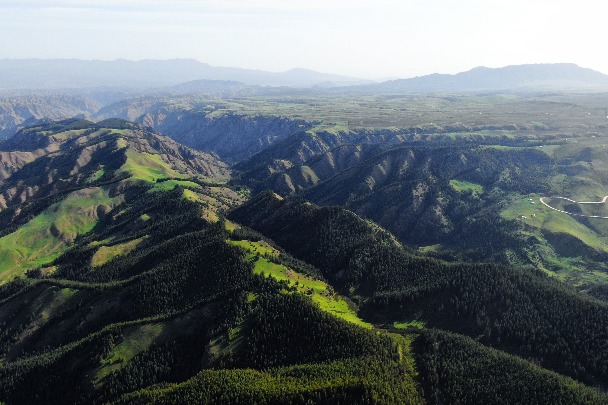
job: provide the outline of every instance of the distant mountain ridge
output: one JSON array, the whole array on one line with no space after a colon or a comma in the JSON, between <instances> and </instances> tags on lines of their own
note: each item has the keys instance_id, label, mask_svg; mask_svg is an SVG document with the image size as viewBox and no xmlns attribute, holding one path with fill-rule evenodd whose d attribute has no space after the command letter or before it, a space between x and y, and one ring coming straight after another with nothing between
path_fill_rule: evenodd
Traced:
<instances>
[{"instance_id":1,"label":"distant mountain ridge","mask_svg":"<svg viewBox=\"0 0 608 405\"><path fill-rule=\"evenodd\" d=\"M103 87L152 88L171 86L190 81L203 80L237 81L250 85L302 87L348 85L370 83L365 80L318 72L305 69L294 69L278 73L259 70L214 66L191 59L153 60L134 61L121 59L112 61L68 59L0 59L0 89L26 89L30 88L50 89Z\"/></svg>"},{"instance_id":2,"label":"distant mountain ridge","mask_svg":"<svg viewBox=\"0 0 608 405\"><path fill-rule=\"evenodd\" d=\"M477 67L465 72L454 74L434 74L405 79L392 80L376 84L357 86L357 91L378 93L405 92L451 92L495 90L565 89L590 89L597 88L608 89L608 76L592 69L584 68L572 63L558 63L554 64L531 64L515 65L499 68Z\"/></svg>"},{"instance_id":3,"label":"distant mountain ridge","mask_svg":"<svg viewBox=\"0 0 608 405\"><path fill-rule=\"evenodd\" d=\"M208 92L222 96L256 95L270 91L269 87L285 87L284 91L289 92L289 88L308 88L323 92L390 93L431 92L463 92L478 91L554 89L558 90L597 89L608 90L608 76L600 72L571 63L547 63L514 65L498 68L478 67L455 74L444 74L436 73L412 78L391 80L375 83L370 80L323 73L303 68L296 68L281 72L272 72L241 68L213 66L193 59L147 60L136 61L121 59L111 61L68 59L0 59L0 92L33 89L57 90L95 88L119 88L149 91L163 90L172 93Z\"/></svg>"}]
</instances>

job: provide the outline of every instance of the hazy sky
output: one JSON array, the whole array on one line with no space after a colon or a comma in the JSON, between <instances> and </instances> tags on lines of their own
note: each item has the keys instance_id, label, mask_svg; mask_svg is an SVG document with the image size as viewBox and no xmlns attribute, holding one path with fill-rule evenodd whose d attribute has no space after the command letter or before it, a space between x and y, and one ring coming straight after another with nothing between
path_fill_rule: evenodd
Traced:
<instances>
[{"instance_id":1,"label":"hazy sky","mask_svg":"<svg viewBox=\"0 0 608 405\"><path fill-rule=\"evenodd\" d=\"M454 73L482 65L492 67L526 63L571 62L608 73L608 59L605 48L605 17L603 2L598 0L373 0L128 0L0 0L0 58L158 59L192 58L217 66L232 66L278 71L301 67L332 73L371 78L408 77L436 72Z\"/></svg>"}]
</instances>

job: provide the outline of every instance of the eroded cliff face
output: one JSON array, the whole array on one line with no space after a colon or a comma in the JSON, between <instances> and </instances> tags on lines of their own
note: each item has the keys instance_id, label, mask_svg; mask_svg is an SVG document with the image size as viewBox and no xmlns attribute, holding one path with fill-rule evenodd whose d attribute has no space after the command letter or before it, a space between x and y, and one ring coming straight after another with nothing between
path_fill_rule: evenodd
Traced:
<instances>
[{"instance_id":1,"label":"eroded cliff face","mask_svg":"<svg viewBox=\"0 0 608 405\"><path fill-rule=\"evenodd\" d=\"M276 142L286 138L296 131L309 128L311 124L301 120L270 116L249 116L230 113L214 117L203 112L189 111L175 111L160 120L147 114L138 120L142 124L154 123L153 129L169 136L178 142L190 147L215 153L224 160L230 162L238 162L250 157Z\"/></svg>"},{"instance_id":2,"label":"eroded cliff face","mask_svg":"<svg viewBox=\"0 0 608 405\"><path fill-rule=\"evenodd\" d=\"M311 128L312 124L307 121L269 115L248 115L216 110L212 105L213 101L169 100L171 101L143 98L136 100L129 100L101 109L96 116L99 119L114 117L136 122L168 136L180 143L190 147L215 153L223 160L232 163L240 162L299 131Z\"/></svg>"},{"instance_id":3,"label":"eroded cliff face","mask_svg":"<svg viewBox=\"0 0 608 405\"><path fill-rule=\"evenodd\" d=\"M49 96L24 96L4 98L0 98L0 140L8 139L23 127L37 124L39 120L69 118L77 116L87 117L95 113L101 107L98 103L87 98L67 95L51 95Z\"/></svg>"}]
</instances>

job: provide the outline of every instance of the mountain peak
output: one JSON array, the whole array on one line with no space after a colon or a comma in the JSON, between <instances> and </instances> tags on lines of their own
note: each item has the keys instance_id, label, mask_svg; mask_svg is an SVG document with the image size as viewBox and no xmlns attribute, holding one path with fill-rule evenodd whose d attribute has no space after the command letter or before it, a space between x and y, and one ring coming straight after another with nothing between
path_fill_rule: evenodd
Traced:
<instances>
[{"instance_id":1,"label":"mountain peak","mask_svg":"<svg viewBox=\"0 0 608 405\"><path fill-rule=\"evenodd\" d=\"M454 74L434 74L407 79L402 79L360 87L360 89L369 92L442 92L503 91L544 89L567 90L587 90L608 89L608 76L588 68L583 68L573 63L541 63L537 64L512 65L498 68L491 68L483 66L478 66L467 71Z\"/></svg>"}]
</instances>

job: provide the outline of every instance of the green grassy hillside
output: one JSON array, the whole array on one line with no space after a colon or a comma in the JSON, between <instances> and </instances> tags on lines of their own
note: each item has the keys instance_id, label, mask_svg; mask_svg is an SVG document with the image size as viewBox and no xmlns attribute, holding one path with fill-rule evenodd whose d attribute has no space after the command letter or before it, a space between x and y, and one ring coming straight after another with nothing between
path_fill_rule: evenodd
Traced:
<instances>
[{"instance_id":1,"label":"green grassy hillside","mask_svg":"<svg viewBox=\"0 0 608 405\"><path fill-rule=\"evenodd\" d=\"M155 150L153 146L162 138L129 124L120 123L108 128L84 121L70 120L23 130L11 140L12 148L31 148L33 143L39 145L33 161L24 166L16 165L10 175L0 181L0 192L6 207L0 211L0 223L6 226L0 238L0 283L4 283L15 276L22 276L25 272L48 264L59 257L79 237L92 231L112 209L125 203L125 195L132 184L146 183L155 185L154 190L170 190L177 186L189 187L204 193L198 183L172 180L176 178L211 178L224 179L228 172L223 165L207 155L190 151L188 156L193 159L178 161L182 147L166 139L166 145ZM18 149L2 153L8 165L14 161L10 156L22 153ZM155 181L171 179L160 183Z\"/></svg>"},{"instance_id":2,"label":"green grassy hillside","mask_svg":"<svg viewBox=\"0 0 608 405\"><path fill-rule=\"evenodd\" d=\"M76 238L91 231L99 220L99 215L109 211L122 202L122 196L110 197L108 191L101 188L87 188L68 194L62 201L54 204L12 233L0 238L0 279L4 282L15 276L23 275L25 271L37 268L48 264L61 255Z\"/></svg>"}]
</instances>

